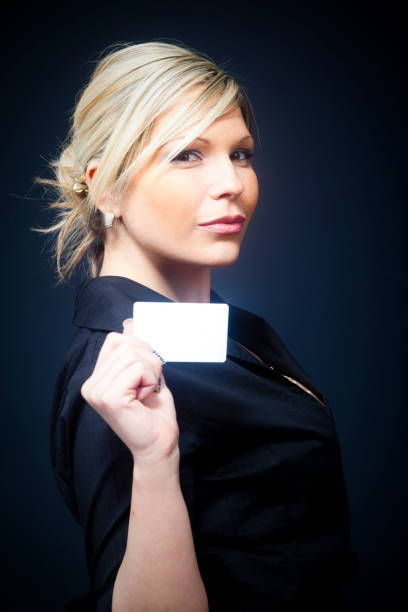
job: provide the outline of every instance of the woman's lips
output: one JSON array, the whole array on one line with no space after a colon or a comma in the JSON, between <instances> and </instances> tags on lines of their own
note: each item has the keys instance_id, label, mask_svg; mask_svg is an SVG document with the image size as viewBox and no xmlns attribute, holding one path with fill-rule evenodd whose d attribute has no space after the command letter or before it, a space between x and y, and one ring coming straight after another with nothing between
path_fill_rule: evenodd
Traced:
<instances>
[{"instance_id":1,"label":"woman's lips","mask_svg":"<svg viewBox=\"0 0 408 612\"><path fill-rule=\"evenodd\" d=\"M218 222L213 224L203 225L199 226L214 232L227 234L231 233L237 233L241 231L243 226L243 222L239 222L229 223Z\"/></svg>"}]
</instances>

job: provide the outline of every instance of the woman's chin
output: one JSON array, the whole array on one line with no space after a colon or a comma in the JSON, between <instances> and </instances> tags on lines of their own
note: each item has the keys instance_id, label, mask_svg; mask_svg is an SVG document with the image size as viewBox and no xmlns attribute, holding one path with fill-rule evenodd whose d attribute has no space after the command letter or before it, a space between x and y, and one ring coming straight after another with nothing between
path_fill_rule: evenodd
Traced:
<instances>
[{"instance_id":1,"label":"woman's chin","mask_svg":"<svg viewBox=\"0 0 408 612\"><path fill-rule=\"evenodd\" d=\"M189 252L186 248L187 253L180 259L177 261L201 267L202 266L212 268L225 267L234 264L239 257L240 249L240 243L235 243L211 245L210 247L207 245L198 249L192 246Z\"/></svg>"},{"instance_id":2,"label":"woman's chin","mask_svg":"<svg viewBox=\"0 0 408 612\"><path fill-rule=\"evenodd\" d=\"M213 260L208 264L212 267L216 268L221 267L225 267L231 265L236 262L239 256L240 249L238 245L234 245L234 248L224 249L222 253L218 253L211 258Z\"/></svg>"}]
</instances>

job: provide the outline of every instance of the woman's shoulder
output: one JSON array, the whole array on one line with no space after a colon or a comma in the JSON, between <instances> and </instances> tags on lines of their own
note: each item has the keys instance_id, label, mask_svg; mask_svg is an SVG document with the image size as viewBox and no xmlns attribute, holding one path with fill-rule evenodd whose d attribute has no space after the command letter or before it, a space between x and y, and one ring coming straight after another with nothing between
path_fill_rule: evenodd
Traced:
<instances>
[{"instance_id":1,"label":"woman's shoulder","mask_svg":"<svg viewBox=\"0 0 408 612\"><path fill-rule=\"evenodd\" d=\"M107 332L99 330L92 330L85 328L77 328L75 331L68 349L65 354L58 376L55 388L55 396L61 398L65 391L68 383L78 378L78 384L82 378L82 383L89 376L88 371L92 371L95 364L100 349L106 337Z\"/></svg>"},{"instance_id":2,"label":"woman's shoulder","mask_svg":"<svg viewBox=\"0 0 408 612\"><path fill-rule=\"evenodd\" d=\"M81 395L82 384L92 373L103 343L108 333L114 331L118 332L122 330L122 321L131 316L134 295L129 290L129 281L120 277L98 277L85 280L78 287L76 293L73 319L74 333L61 365L55 385L51 418L51 450L53 457L66 453L66 444L72 444L79 422L85 412L93 413L87 406Z\"/></svg>"},{"instance_id":3,"label":"woman's shoulder","mask_svg":"<svg viewBox=\"0 0 408 612\"><path fill-rule=\"evenodd\" d=\"M71 342L66 352L58 374L54 390L52 416L51 428L55 427L56 421L64 414L65 419L69 417L69 413L77 408L78 403L82 401L80 390L83 383L91 374L93 370L101 347L107 335L107 331L96 330L92 330L85 328L77 328L73 336Z\"/></svg>"},{"instance_id":4,"label":"woman's shoulder","mask_svg":"<svg viewBox=\"0 0 408 612\"><path fill-rule=\"evenodd\" d=\"M83 329L77 329L72 340L64 359L55 384L50 423L50 450L53 472L59 488L68 506L78 520L79 515L73 488L73 464L74 448L80 421L88 414L92 417L92 412L81 395L81 388L84 381L91 375L101 346L106 336L106 332ZM105 423L100 418L100 423L103 428Z\"/></svg>"}]
</instances>

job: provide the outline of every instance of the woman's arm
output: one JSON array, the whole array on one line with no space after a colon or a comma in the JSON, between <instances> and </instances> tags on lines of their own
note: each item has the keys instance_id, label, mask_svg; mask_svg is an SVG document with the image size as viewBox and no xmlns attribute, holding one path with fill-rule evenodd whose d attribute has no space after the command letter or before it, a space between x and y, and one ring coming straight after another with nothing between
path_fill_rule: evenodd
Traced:
<instances>
[{"instance_id":1,"label":"woman's arm","mask_svg":"<svg viewBox=\"0 0 408 612\"><path fill-rule=\"evenodd\" d=\"M188 513L180 488L178 447L172 456L165 462L150 469L134 467L131 504L126 552L116 578L113 594L112 612L148 611L158 612L162 610L199 612L208 610L207 597L198 567Z\"/></svg>"},{"instance_id":2,"label":"woman's arm","mask_svg":"<svg viewBox=\"0 0 408 612\"><path fill-rule=\"evenodd\" d=\"M81 392L86 401L100 414L131 451L133 458L132 490L126 550L115 580L112 603L112 612L129 612L170 610L176 612L199 612L208 610L207 596L199 571L188 513L180 487L179 466L178 429L173 397L165 382L160 361L153 354L149 345L132 336L112 333L107 336L92 374L83 384ZM160 393L153 393L157 380L162 375L162 387Z\"/></svg>"}]
</instances>

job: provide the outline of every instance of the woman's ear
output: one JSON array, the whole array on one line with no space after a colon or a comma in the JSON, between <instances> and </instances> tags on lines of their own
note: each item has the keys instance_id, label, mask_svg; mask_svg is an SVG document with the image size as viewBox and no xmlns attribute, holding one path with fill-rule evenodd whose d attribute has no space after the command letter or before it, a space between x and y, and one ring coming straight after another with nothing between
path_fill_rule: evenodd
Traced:
<instances>
[{"instance_id":1,"label":"woman's ear","mask_svg":"<svg viewBox=\"0 0 408 612\"><path fill-rule=\"evenodd\" d=\"M108 212L113 212L117 219L120 215L119 209L116 202L115 202L110 198L104 195L98 203L96 203L97 208L103 213ZM85 176L85 180L89 190L90 188L96 171L99 165L99 160L95 159L91 159L88 164L86 169Z\"/></svg>"},{"instance_id":2,"label":"woman's ear","mask_svg":"<svg viewBox=\"0 0 408 612\"><path fill-rule=\"evenodd\" d=\"M88 187L89 188L90 188L92 183L95 172L98 167L99 163L97 159L92 159L88 164L86 169L85 176L85 180Z\"/></svg>"}]
</instances>

